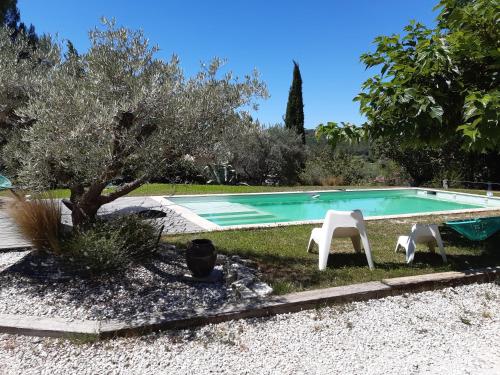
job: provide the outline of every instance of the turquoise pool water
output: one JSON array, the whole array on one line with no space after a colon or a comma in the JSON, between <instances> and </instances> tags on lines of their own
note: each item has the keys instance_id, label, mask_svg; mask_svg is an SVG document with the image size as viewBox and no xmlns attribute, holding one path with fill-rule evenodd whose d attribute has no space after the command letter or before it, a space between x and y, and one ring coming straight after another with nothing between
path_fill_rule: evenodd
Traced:
<instances>
[{"instance_id":1,"label":"turquoise pool water","mask_svg":"<svg viewBox=\"0 0 500 375\"><path fill-rule=\"evenodd\" d=\"M360 209L365 217L404 214L410 214L440 211L450 211L485 207L485 205L461 201L460 194L450 194L442 196L431 195L415 189L404 189L400 190L378 190L338 191L305 193L250 194L189 197L168 197L174 203L189 209L201 217L221 226L274 223L313 220L323 219L328 209L341 210L349 210Z\"/></svg>"}]
</instances>

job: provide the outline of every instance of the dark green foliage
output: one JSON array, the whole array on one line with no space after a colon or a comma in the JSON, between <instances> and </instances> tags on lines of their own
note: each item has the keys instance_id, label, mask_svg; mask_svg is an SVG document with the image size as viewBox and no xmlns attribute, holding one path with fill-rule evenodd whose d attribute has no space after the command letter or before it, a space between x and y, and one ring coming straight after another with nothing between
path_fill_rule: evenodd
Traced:
<instances>
[{"instance_id":1,"label":"dark green foliage","mask_svg":"<svg viewBox=\"0 0 500 375\"><path fill-rule=\"evenodd\" d=\"M374 52L363 54L360 58L367 68L379 68L380 72L364 82L362 86L363 91L354 99L360 103L360 109L369 121L362 127L340 127L333 122L319 129L334 141L344 138L397 139L399 147L417 149L421 146L439 148L445 143L458 141L458 147L481 152L487 150L500 151L500 94L498 82L498 73L500 69L500 37L498 0L441 0L438 5L441 11L438 17L438 25L434 30L414 21L404 28L405 35L378 36L375 40L376 48Z\"/></svg>"},{"instance_id":2,"label":"dark green foliage","mask_svg":"<svg viewBox=\"0 0 500 375\"><path fill-rule=\"evenodd\" d=\"M66 41L67 51L65 55L65 58L68 60L72 58L78 58L79 56L78 52L71 41L69 40Z\"/></svg>"},{"instance_id":3,"label":"dark green foliage","mask_svg":"<svg viewBox=\"0 0 500 375\"><path fill-rule=\"evenodd\" d=\"M32 46L36 46L38 42L38 37L35 31L35 27L33 25L27 26L21 21L19 9L17 7L17 0L2 0L0 3L0 25L4 25L12 29L12 39L16 39L19 34L21 33L27 36Z\"/></svg>"},{"instance_id":4,"label":"dark green foliage","mask_svg":"<svg viewBox=\"0 0 500 375\"><path fill-rule=\"evenodd\" d=\"M2 0L0 3L0 24L5 25L12 28L16 26L19 21L20 17L19 11L17 8L17 0Z\"/></svg>"},{"instance_id":5,"label":"dark green foliage","mask_svg":"<svg viewBox=\"0 0 500 375\"><path fill-rule=\"evenodd\" d=\"M303 171L300 176L302 183L309 185L321 185L338 186L353 185L361 183L364 179L363 171L363 167L366 162L360 157L347 152L335 152L332 150L322 150L308 157Z\"/></svg>"},{"instance_id":6,"label":"dark green foliage","mask_svg":"<svg viewBox=\"0 0 500 375\"><path fill-rule=\"evenodd\" d=\"M76 268L92 274L97 274L105 272L122 271L134 262L148 259L156 248L160 228L156 225L141 218L136 215L130 215L106 221L99 220L87 227L76 230L64 240L62 245L64 257L76 266Z\"/></svg>"},{"instance_id":7,"label":"dark green foliage","mask_svg":"<svg viewBox=\"0 0 500 375\"><path fill-rule=\"evenodd\" d=\"M287 185L292 185L298 182L298 175L304 162L305 154L303 145L299 136L294 131L278 125L272 126L267 128L263 128L259 125L254 125L249 127L236 138L233 140L231 145L233 157L230 164L234 167L240 181L245 183L261 185L267 183L273 183Z\"/></svg>"},{"instance_id":8,"label":"dark green foliage","mask_svg":"<svg viewBox=\"0 0 500 375\"><path fill-rule=\"evenodd\" d=\"M305 145L304 113L303 108L304 107L302 93L302 80L299 65L294 61L293 79L289 94L286 111L285 120L285 127L293 130L302 137L302 141Z\"/></svg>"},{"instance_id":9,"label":"dark green foliage","mask_svg":"<svg viewBox=\"0 0 500 375\"><path fill-rule=\"evenodd\" d=\"M376 51L362 55L361 59L367 68L379 67L381 72L364 82L362 92L354 99L360 102L361 111L368 119L367 129L372 138L385 137L398 137L403 146L438 145L450 139L456 139L456 133L460 136L460 146L473 148L478 151L500 149L500 134L499 123L500 95L498 83L500 35L498 1L494 0L441 0L437 6L441 9L437 28L430 29L419 23L413 21L405 28L406 36L394 35L376 37Z\"/></svg>"},{"instance_id":10,"label":"dark green foliage","mask_svg":"<svg viewBox=\"0 0 500 375\"><path fill-rule=\"evenodd\" d=\"M418 186L432 184L440 187L442 179L468 181L500 181L500 154L495 151L491 151L482 153L473 151L465 151L460 149L460 139L455 139L444 143L441 148L434 148L425 146L421 146L418 150L401 148L396 139L386 139L375 142L373 147L376 157L387 157L401 165L406 173L410 176L412 185Z\"/></svg>"},{"instance_id":11,"label":"dark green foliage","mask_svg":"<svg viewBox=\"0 0 500 375\"><path fill-rule=\"evenodd\" d=\"M151 180L151 182L161 182L181 184L188 183L205 183L206 181L202 168L193 161L185 157L181 157L174 160L165 162L164 166L159 166L156 174Z\"/></svg>"}]
</instances>

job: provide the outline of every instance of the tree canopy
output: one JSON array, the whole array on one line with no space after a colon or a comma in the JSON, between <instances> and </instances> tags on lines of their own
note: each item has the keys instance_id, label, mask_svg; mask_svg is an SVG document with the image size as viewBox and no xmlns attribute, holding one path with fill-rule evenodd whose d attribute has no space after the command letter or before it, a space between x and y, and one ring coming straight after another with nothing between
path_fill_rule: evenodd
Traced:
<instances>
[{"instance_id":1,"label":"tree canopy","mask_svg":"<svg viewBox=\"0 0 500 375\"><path fill-rule=\"evenodd\" d=\"M204 66L194 77L184 78L178 58L174 55L168 63L155 57L158 47L150 44L141 32L115 26L114 21L104 20L104 27L90 31L90 49L80 54L70 45L67 53L52 62L40 81L14 111L18 117L31 120L31 125L24 130L16 141L7 145L9 156L19 164L18 181L27 187L41 189L51 186L68 186L71 190L71 204L74 224L78 224L94 217L99 207L129 192L145 182L172 152L203 155L225 130L239 120L242 107L254 103L254 98L267 96L267 91L256 72L239 80L230 73L223 74L219 71L223 63L219 58ZM125 169L133 172L133 180L109 194L102 192L109 183L122 175ZM15 53L5 59L16 60ZM0 48L0 57L6 52ZM0 75L8 83L8 77Z\"/></svg>"},{"instance_id":2,"label":"tree canopy","mask_svg":"<svg viewBox=\"0 0 500 375\"><path fill-rule=\"evenodd\" d=\"M319 132L335 141L342 137L350 137L355 139L360 137L396 139L402 147L435 146L447 141L457 139L461 148L479 151L500 149L500 130L499 126L500 106L498 79L500 64L500 14L497 0L440 0L436 8L440 10L437 27L432 30L414 20L404 28L404 35L379 36L375 40L376 48L374 52L362 54L361 59L367 68L379 68L379 73L368 79L362 85L363 90L354 100L359 102L361 112L369 120L361 127L348 126L344 128L332 122L318 127Z\"/></svg>"}]
</instances>

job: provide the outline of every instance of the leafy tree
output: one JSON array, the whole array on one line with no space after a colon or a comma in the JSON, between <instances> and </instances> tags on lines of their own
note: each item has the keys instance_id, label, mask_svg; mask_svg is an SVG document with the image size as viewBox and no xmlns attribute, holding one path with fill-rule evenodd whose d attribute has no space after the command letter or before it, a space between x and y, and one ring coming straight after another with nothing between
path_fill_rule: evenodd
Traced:
<instances>
[{"instance_id":1,"label":"leafy tree","mask_svg":"<svg viewBox=\"0 0 500 375\"><path fill-rule=\"evenodd\" d=\"M436 8L440 9L437 28L430 29L413 20L405 29L405 35L380 36L375 39L376 51L362 55L361 59L368 68L379 67L381 72L363 82L363 91L354 99L360 103L361 112L369 119L363 128L352 128L357 137L397 139L401 147L438 146L443 142L451 141L465 149L480 150L500 150L500 131L499 127L500 99L498 82L500 38L498 0L441 0ZM342 132L334 122L320 127L322 134L330 134L333 140Z\"/></svg>"},{"instance_id":2,"label":"leafy tree","mask_svg":"<svg viewBox=\"0 0 500 375\"><path fill-rule=\"evenodd\" d=\"M72 210L73 224L78 226L94 219L100 207L133 190L149 179L168 157L171 152L186 153L193 155L203 154L238 117L240 108L252 102L256 96L266 96L266 88L255 73L240 82L229 73L219 78L219 69L222 63L217 58L190 79L184 78L176 55L168 63L154 57L159 48L150 46L142 32L116 27L113 21L104 20L104 28L97 28L89 33L91 45L86 53L71 53L51 68L44 83L37 88L26 105L15 111L20 117L31 119L35 123L22 134L21 142L23 146L11 151L20 166L18 179L29 188L44 189L53 185L70 187L71 193L69 206ZM108 194L104 193L105 186L123 174L125 169L132 173L134 179Z\"/></svg>"},{"instance_id":3,"label":"leafy tree","mask_svg":"<svg viewBox=\"0 0 500 375\"><path fill-rule=\"evenodd\" d=\"M303 144L305 144L305 135L304 118L302 90L302 79L298 63L293 61L294 66L293 75L293 79L289 94L286 111L285 120L285 127L294 130L297 134L301 135Z\"/></svg>"}]
</instances>

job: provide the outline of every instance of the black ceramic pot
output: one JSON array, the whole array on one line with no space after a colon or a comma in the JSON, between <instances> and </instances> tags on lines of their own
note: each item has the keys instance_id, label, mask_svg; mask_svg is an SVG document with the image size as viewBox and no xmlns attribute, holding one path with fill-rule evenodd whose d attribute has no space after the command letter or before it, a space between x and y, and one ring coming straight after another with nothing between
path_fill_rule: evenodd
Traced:
<instances>
[{"instance_id":1,"label":"black ceramic pot","mask_svg":"<svg viewBox=\"0 0 500 375\"><path fill-rule=\"evenodd\" d=\"M216 261L217 255L213 243L207 239L196 239L189 242L187 246L186 255L186 261L189 269L194 277L201 278L207 277L213 271Z\"/></svg>"}]
</instances>

